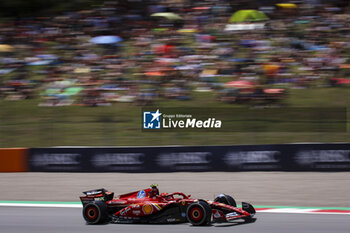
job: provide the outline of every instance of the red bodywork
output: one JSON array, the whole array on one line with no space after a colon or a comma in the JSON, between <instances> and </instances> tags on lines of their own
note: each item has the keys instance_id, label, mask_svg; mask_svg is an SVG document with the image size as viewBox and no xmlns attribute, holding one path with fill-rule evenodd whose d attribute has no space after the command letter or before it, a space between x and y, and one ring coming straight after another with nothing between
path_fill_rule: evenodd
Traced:
<instances>
[{"instance_id":1,"label":"red bodywork","mask_svg":"<svg viewBox=\"0 0 350 233\"><path fill-rule=\"evenodd\" d=\"M117 219L116 223L123 222L119 220L130 220L127 222L139 222L135 220L143 219L154 216L161 216L164 211L175 206L177 212L175 213L173 218L168 218L166 222L186 222L186 211L188 206L195 202L200 201L197 199L190 198L190 196L180 192L170 193L172 194L162 193L158 195L151 196L152 188L142 190L120 195L117 199L113 199L113 193L108 191L99 193L88 193L93 191L85 192L86 196L80 197L84 205L93 201L100 201L104 200L106 205L109 210L111 217ZM232 220L243 218L249 218L253 217L255 213L250 213L242 208L238 208L230 205L212 201L204 201L208 203L211 208L212 216L212 221L217 222L226 222Z\"/></svg>"},{"instance_id":2,"label":"red bodywork","mask_svg":"<svg viewBox=\"0 0 350 233\"><path fill-rule=\"evenodd\" d=\"M162 210L169 205L173 203L181 203L181 205L188 205L194 202L194 199L189 199L189 196L182 193L176 193L168 194L164 193L157 195L153 197L149 197L149 193L152 191L150 188L126 194L120 195L118 199L114 199L109 201L107 201L107 205L113 207L120 207L124 208L114 214L117 216L130 217L142 217L148 215L154 214ZM175 197L176 195L181 197Z\"/></svg>"}]
</instances>

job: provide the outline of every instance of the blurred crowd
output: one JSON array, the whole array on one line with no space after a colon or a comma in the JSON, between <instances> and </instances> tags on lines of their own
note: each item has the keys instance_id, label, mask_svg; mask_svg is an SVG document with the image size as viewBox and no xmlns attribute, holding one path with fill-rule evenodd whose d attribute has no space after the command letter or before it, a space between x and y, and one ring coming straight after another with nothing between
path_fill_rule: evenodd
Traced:
<instances>
[{"instance_id":1,"label":"blurred crowd","mask_svg":"<svg viewBox=\"0 0 350 233\"><path fill-rule=\"evenodd\" d=\"M214 92L218 101L235 102L254 99L263 100L279 100L287 88L312 88L350 84L350 4L331 4L338 1L297 1L278 4L274 1L256 1L260 4L249 4L250 9L262 12L267 17L257 18L243 15L238 20L231 15L247 7L239 1L232 5L229 1L211 0L207 1L161 0L149 1L145 8L124 8L116 1L105 2L103 6L74 12L66 12L56 16L46 17L25 18L13 20L5 19L0 21L0 97L9 100L40 98L40 106L84 105L89 106L103 106L118 102L127 102L139 105L152 104L160 99L191 100L196 92ZM164 13L163 15L153 16L157 13Z\"/></svg>"}]
</instances>

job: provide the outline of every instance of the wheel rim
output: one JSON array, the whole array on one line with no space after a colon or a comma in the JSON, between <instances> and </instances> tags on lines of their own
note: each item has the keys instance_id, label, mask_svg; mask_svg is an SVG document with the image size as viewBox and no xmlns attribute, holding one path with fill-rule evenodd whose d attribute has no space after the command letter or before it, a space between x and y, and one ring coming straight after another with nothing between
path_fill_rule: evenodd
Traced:
<instances>
[{"instance_id":1,"label":"wheel rim","mask_svg":"<svg viewBox=\"0 0 350 233\"><path fill-rule=\"evenodd\" d=\"M96 208L94 207L90 207L86 209L86 215L89 220L95 220L98 216L98 212Z\"/></svg>"},{"instance_id":2,"label":"wheel rim","mask_svg":"<svg viewBox=\"0 0 350 233\"><path fill-rule=\"evenodd\" d=\"M196 221L200 221L202 219L203 215L203 211L202 209L198 207L193 207L195 208L192 208L190 212L190 217L191 215L192 220Z\"/></svg>"}]
</instances>

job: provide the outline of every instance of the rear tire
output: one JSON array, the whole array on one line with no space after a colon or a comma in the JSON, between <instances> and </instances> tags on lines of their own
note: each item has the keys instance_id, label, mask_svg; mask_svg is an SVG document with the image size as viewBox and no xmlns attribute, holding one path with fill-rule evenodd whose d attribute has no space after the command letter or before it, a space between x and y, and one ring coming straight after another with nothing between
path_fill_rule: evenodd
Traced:
<instances>
[{"instance_id":1,"label":"rear tire","mask_svg":"<svg viewBox=\"0 0 350 233\"><path fill-rule=\"evenodd\" d=\"M192 203L187 209L186 215L187 217L187 219L192 225L197 226L203 226L207 225L211 222L211 218L212 212L211 208L208 203L202 200L200 200L200 201Z\"/></svg>"},{"instance_id":2,"label":"rear tire","mask_svg":"<svg viewBox=\"0 0 350 233\"><path fill-rule=\"evenodd\" d=\"M85 220L88 224L95 224L102 223L106 220L107 216L107 208L105 203L99 202L91 202L93 203L89 203L83 207L83 211L82 213Z\"/></svg>"},{"instance_id":3,"label":"rear tire","mask_svg":"<svg viewBox=\"0 0 350 233\"><path fill-rule=\"evenodd\" d=\"M224 194L220 194L219 196L214 199L214 202L217 202L228 205L235 207L237 207L237 205L234 199L234 198L229 195Z\"/></svg>"}]
</instances>

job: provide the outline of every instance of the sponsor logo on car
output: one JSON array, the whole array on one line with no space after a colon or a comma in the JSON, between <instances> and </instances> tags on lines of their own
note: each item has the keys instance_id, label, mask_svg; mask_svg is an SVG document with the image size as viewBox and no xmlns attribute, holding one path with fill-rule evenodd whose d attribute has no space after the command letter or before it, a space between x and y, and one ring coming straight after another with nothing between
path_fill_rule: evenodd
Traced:
<instances>
[{"instance_id":1,"label":"sponsor logo on car","mask_svg":"<svg viewBox=\"0 0 350 233\"><path fill-rule=\"evenodd\" d=\"M120 211L120 215L126 215L130 210L131 208L129 207L131 206L127 207L123 209Z\"/></svg>"},{"instance_id":2,"label":"sponsor logo on car","mask_svg":"<svg viewBox=\"0 0 350 233\"><path fill-rule=\"evenodd\" d=\"M152 205L146 204L142 207L142 209L145 215L146 214L151 214L153 212L153 208Z\"/></svg>"},{"instance_id":3,"label":"sponsor logo on car","mask_svg":"<svg viewBox=\"0 0 350 233\"><path fill-rule=\"evenodd\" d=\"M137 197L138 198L144 198L146 194L144 190L142 190L138 192Z\"/></svg>"},{"instance_id":4,"label":"sponsor logo on car","mask_svg":"<svg viewBox=\"0 0 350 233\"><path fill-rule=\"evenodd\" d=\"M225 217L222 212L222 211L214 209L213 212L213 217L216 218L224 218Z\"/></svg>"},{"instance_id":5,"label":"sponsor logo on car","mask_svg":"<svg viewBox=\"0 0 350 233\"><path fill-rule=\"evenodd\" d=\"M135 211L131 212L137 216L141 214L141 211L139 210L133 210Z\"/></svg>"},{"instance_id":6,"label":"sponsor logo on car","mask_svg":"<svg viewBox=\"0 0 350 233\"><path fill-rule=\"evenodd\" d=\"M239 215L235 212L231 212L231 213L226 214L226 218L238 216Z\"/></svg>"},{"instance_id":7,"label":"sponsor logo on car","mask_svg":"<svg viewBox=\"0 0 350 233\"><path fill-rule=\"evenodd\" d=\"M86 192L86 195L93 195L100 194L103 192L100 190L92 190L94 191L90 191Z\"/></svg>"},{"instance_id":8,"label":"sponsor logo on car","mask_svg":"<svg viewBox=\"0 0 350 233\"><path fill-rule=\"evenodd\" d=\"M155 203L151 204L159 211L162 210L162 207L159 205Z\"/></svg>"}]
</instances>

